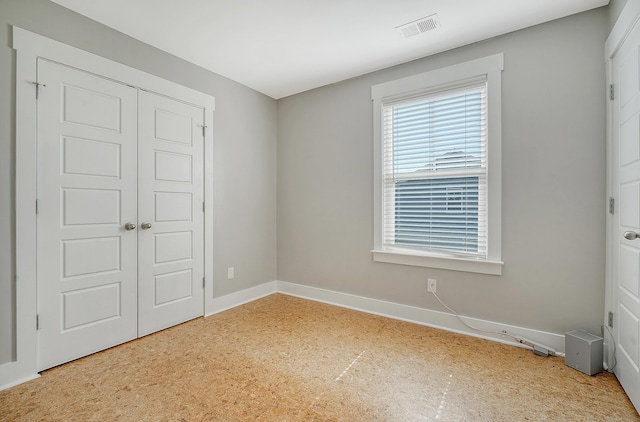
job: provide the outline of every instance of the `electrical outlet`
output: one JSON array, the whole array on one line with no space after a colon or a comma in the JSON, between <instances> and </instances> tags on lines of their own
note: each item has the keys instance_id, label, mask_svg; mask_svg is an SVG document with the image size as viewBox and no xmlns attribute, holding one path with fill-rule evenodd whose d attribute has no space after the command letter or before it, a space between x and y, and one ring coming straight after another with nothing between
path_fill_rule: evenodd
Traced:
<instances>
[{"instance_id":1,"label":"electrical outlet","mask_svg":"<svg viewBox=\"0 0 640 422\"><path fill-rule=\"evenodd\" d=\"M228 275L227 277L229 280L234 279L235 275L235 272L234 267L229 267L228 270Z\"/></svg>"},{"instance_id":2,"label":"electrical outlet","mask_svg":"<svg viewBox=\"0 0 640 422\"><path fill-rule=\"evenodd\" d=\"M427 291L430 292L435 293L436 291L437 283L436 279L428 279L427 287Z\"/></svg>"}]
</instances>

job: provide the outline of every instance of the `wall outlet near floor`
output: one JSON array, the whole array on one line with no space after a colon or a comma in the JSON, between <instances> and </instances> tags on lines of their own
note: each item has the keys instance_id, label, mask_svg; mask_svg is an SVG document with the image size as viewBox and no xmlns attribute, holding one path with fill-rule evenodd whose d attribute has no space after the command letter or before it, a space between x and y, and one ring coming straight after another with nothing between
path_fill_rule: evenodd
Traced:
<instances>
[{"instance_id":1,"label":"wall outlet near floor","mask_svg":"<svg viewBox=\"0 0 640 422\"><path fill-rule=\"evenodd\" d=\"M229 280L234 279L235 275L235 271L234 267L228 267L228 271L227 278Z\"/></svg>"},{"instance_id":2,"label":"wall outlet near floor","mask_svg":"<svg viewBox=\"0 0 640 422\"><path fill-rule=\"evenodd\" d=\"M428 279L427 286L427 291L430 292L434 293L436 292L437 284L437 280L435 279Z\"/></svg>"}]
</instances>

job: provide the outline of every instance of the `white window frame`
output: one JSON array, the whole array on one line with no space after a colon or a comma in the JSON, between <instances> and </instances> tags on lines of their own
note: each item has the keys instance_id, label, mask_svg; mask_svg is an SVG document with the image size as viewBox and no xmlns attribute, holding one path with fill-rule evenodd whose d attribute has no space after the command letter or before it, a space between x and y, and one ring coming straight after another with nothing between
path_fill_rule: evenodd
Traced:
<instances>
[{"instance_id":1,"label":"white window frame","mask_svg":"<svg viewBox=\"0 0 640 422\"><path fill-rule=\"evenodd\" d=\"M501 259L501 125L501 74L504 67L503 53L494 55L372 86L374 150L374 244L372 252L374 261L381 262L497 275L501 275L504 264ZM425 251L408 248L385 246L383 240L383 147L382 108L385 103L448 90L465 82L480 77L486 78L487 88L487 136L488 242L487 259L481 259L460 257L444 252Z\"/></svg>"}]
</instances>

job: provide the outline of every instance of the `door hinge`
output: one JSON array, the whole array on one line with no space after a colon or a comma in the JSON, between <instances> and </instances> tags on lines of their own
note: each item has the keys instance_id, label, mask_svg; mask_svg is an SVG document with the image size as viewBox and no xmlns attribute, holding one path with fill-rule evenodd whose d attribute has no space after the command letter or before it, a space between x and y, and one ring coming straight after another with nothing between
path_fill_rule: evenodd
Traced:
<instances>
[{"instance_id":1,"label":"door hinge","mask_svg":"<svg viewBox=\"0 0 640 422\"><path fill-rule=\"evenodd\" d=\"M205 277L203 277L202 280L202 287L205 288Z\"/></svg>"},{"instance_id":2,"label":"door hinge","mask_svg":"<svg viewBox=\"0 0 640 422\"><path fill-rule=\"evenodd\" d=\"M614 100L615 96L615 91L614 84L610 84L609 87L609 100Z\"/></svg>"},{"instance_id":3,"label":"door hinge","mask_svg":"<svg viewBox=\"0 0 640 422\"><path fill-rule=\"evenodd\" d=\"M205 202L203 202L202 205L202 211L204 214L205 210Z\"/></svg>"},{"instance_id":4,"label":"door hinge","mask_svg":"<svg viewBox=\"0 0 640 422\"><path fill-rule=\"evenodd\" d=\"M607 323L608 327L613 328L613 312L609 311L608 314L608 319Z\"/></svg>"},{"instance_id":5,"label":"door hinge","mask_svg":"<svg viewBox=\"0 0 640 422\"><path fill-rule=\"evenodd\" d=\"M35 211L36 215L39 214L39 202L36 198L35 205Z\"/></svg>"},{"instance_id":6,"label":"door hinge","mask_svg":"<svg viewBox=\"0 0 640 422\"><path fill-rule=\"evenodd\" d=\"M199 125L197 126L202 128L202 134L203 138L207 137L205 135L205 133L207 126L205 125Z\"/></svg>"},{"instance_id":7,"label":"door hinge","mask_svg":"<svg viewBox=\"0 0 640 422\"><path fill-rule=\"evenodd\" d=\"M609 200L609 212L610 214L614 214L615 208L615 201L613 197L610 197Z\"/></svg>"},{"instance_id":8,"label":"door hinge","mask_svg":"<svg viewBox=\"0 0 640 422\"><path fill-rule=\"evenodd\" d=\"M39 99L39 90L40 86L45 87L46 87L46 84L42 84L36 81L35 81L30 82L36 87L36 100Z\"/></svg>"},{"instance_id":9,"label":"door hinge","mask_svg":"<svg viewBox=\"0 0 640 422\"><path fill-rule=\"evenodd\" d=\"M36 314L36 330L39 330L40 326L39 328L39 316L40 315Z\"/></svg>"}]
</instances>

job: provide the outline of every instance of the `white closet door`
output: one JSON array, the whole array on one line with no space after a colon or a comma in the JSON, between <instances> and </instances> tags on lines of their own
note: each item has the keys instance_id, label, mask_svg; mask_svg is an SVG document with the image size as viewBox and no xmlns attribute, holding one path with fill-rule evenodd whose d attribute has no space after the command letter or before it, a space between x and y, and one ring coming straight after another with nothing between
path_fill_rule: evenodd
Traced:
<instances>
[{"instance_id":1,"label":"white closet door","mask_svg":"<svg viewBox=\"0 0 640 422\"><path fill-rule=\"evenodd\" d=\"M640 236L640 156L640 24L637 22L613 58L613 70L616 93L613 105L612 123L613 127L614 167L613 171L614 197L619 198L619 206L613 216L612 246L614 295L614 319L616 363L614 371L636 409L640 409Z\"/></svg>"},{"instance_id":2,"label":"white closet door","mask_svg":"<svg viewBox=\"0 0 640 422\"><path fill-rule=\"evenodd\" d=\"M38 79L41 84L37 117L37 185L39 212L37 216L37 295L39 322L38 341L39 370L48 368L135 338L137 334L137 247L136 230L126 231L126 222L136 223L137 90L81 71L38 59Z\"/></svg>"},{"instance_id":3,"label":"white closet door","mask_svg":"<svg viewBox=\"0 0 640 422\"><path fill-rule=\"evenodd\" d=\"M138 139L139 193L138 199L139 231L139 278L138 327L139 337L200 316L204 314L203 276L203 129L204 109L140 90L139 99L139 135Z\"/></svg>"}]
</instances>

